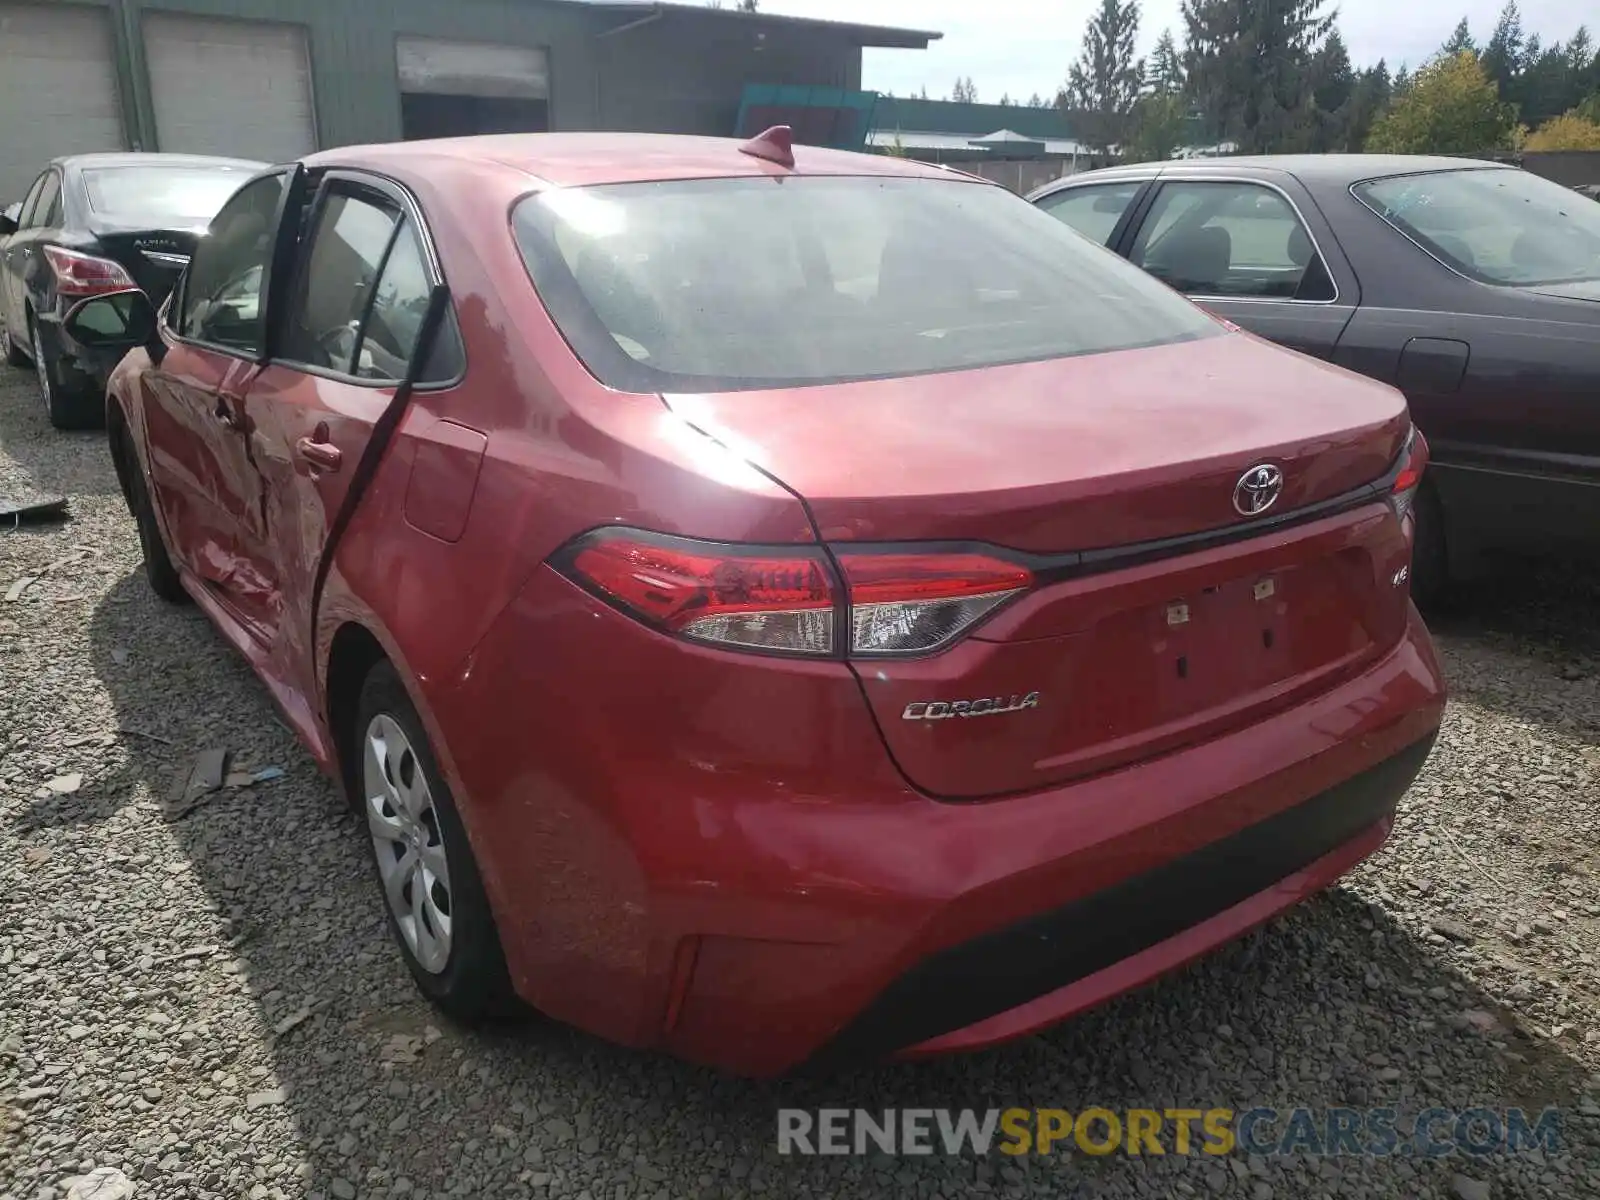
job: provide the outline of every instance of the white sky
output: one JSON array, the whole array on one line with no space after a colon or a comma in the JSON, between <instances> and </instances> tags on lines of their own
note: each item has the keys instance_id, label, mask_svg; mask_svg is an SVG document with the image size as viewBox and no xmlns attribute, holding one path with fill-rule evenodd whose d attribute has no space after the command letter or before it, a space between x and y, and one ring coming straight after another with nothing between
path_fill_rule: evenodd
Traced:
<instances>
[{"instance_id":1,"label":"white sky","mask_svg":"<svg viewBox=\"0 0 1600 1200\"><path fill-rule=\"evenodd\" d=\"M925 86L931 98L945 98L958 76L971 75L982 102L997 102L1005 91L1019 101L1036 91L1051 98L1080 49L1083 26L1096 5L1089 0L761 0L765 12L941 31L945 36L926 51L867 49L864 61L864 88L907 95ZM1342 0L1339 25L1357 67L1386 58L1392 71L1403 61L1414 67L1438 48L1464 14L1480 44L1489 36L1504 0L1413 0ZM1600 39L1600 10L1589 0L1519 0L1524 30L1548 42L1566 39L1587 18L1597 27L1590 30ZM1181 44L1180 0L1143 0L1140 53L1146 53L1164 27L1170 26Z\"/></svg>"}]
</instances>

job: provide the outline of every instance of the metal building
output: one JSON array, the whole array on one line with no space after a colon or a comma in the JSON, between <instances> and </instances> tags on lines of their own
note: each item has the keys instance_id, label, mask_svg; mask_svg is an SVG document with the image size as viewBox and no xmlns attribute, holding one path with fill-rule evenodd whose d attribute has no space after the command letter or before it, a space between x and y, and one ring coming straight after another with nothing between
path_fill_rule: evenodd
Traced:
<instances>
[{"instance_id":1,"label":"metal building","mask_svg":"<svg viewBox=\"0 0 1600 1200\"><path fill-rule=\"evenodd\" d=\"M127 148L234 155L278 161L334 145L480 132L611 129L731 134L746 84L810 85L859 89L862 47L925 48L935 33L779 16L648 0L73 0L0 0L0 205L18 199L48 158L64 154Z\"/></svg>"}]
</instances>

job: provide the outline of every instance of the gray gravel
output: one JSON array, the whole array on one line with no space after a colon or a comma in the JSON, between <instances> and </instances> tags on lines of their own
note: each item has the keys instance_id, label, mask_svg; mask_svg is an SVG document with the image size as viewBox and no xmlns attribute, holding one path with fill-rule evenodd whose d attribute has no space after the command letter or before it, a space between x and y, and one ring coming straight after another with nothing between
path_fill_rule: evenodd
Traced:
<instances>
[{"instance_id":1,"label":"gray gravel","mask_svg":"<svg viewBox=\"0 0 1600 1200\"><path fill-rule=\"evenodd\" d=\"M25 373L0 371L0 491L65 491L73 497L69 522L0 534L0 597L19 578L38 577L14 602L0 601L0 1200L99 1195L190 1200L199 1197L629 1197L961 1195L1328 1197L1600 1197L1600 785L1600 573L1508 568L1439 637L1455 692L1444 734L1387 849L1347 885L1164 983L1041 1037L986 1055L774 1083L745 1083L540 1024L485 1034L452 1029L419 1000L389 943L357 828L273 713L263 690L196 612L163 607L147 590L101 437L50 432ZM1402 1107L1559 1104L1566 1112L1567 1153L1544 1160L1162 1159L778 1158L774 1135L777 1106L1290 1106L1386 1104ZM177 819L163 802L196 753L231 748L235 771L281 765L283 779L224 790Z\"/></svg>"}]
</instances>

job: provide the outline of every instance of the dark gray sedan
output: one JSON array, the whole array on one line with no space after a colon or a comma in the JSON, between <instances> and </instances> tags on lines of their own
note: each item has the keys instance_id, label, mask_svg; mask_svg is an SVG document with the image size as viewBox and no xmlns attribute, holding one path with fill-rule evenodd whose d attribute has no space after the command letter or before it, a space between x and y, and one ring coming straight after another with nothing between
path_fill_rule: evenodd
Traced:
<instances>
[{"instance_id":1,"label":"dark gray sedan","mask_svg":"<svg viewBox=\"0 0 1600 1200\"><path fill-rule=\"evenodd\" d=\"M1487 549L1600 550L1600 207L1571 190L1512 167L1471 160L1404 156L1330 155L1195 160L1120 167L1069 177L1030 195L1032 202L1190 296L1214 314L1287 346L1394 384L1404 391L1432 450L1433 464L1420 499L1415 581L1419 599L1432 599L1448 580L1469 574Z\"/></svg>"}]
</instances>

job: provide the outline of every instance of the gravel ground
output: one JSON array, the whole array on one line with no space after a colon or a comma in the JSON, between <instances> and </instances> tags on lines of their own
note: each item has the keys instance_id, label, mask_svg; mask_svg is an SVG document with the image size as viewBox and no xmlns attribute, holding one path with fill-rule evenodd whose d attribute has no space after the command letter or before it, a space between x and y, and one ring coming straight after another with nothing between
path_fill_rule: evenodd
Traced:
<instances>
[{"instance_id":1,"label":"gravel ground","mask_svg":"<svg viewBox=\"0 0 1600 1200\"><path fill-rule=\"evenodd\" d=\"M101 437L49 431L26 373L0 370L0 495L38 488L71 494L70 521L0 534L0 595L25 575L38 580L0 609L0 1200L66 1197L68 1180L99 1168L124 1173L138 1197L630 1197L958 1195L1337 1197L1600 1197L1600 784L1600 575L1569 569L1507 570L1439 633L1455 695L1442 738L1387 849L1345 886L1169 980L1041 1037L981 1056L763 1084L741 1082L541 1024L483 1034L452 1029L419 1000L389 943L358 828L275 716L261 687L195 611L164 607L148 592ZM1561 1105L1567 1152L1488 1160L1103 1158L780 1158L775 1151L775 1108L857 1104L875 1107L1393 1105L1410 1114L1430 1105ZM282 779L223 791L181 818L164 804L175 775L206 747L230 747L237 767L282 766Z\"/></svg>"}]
</instances>

